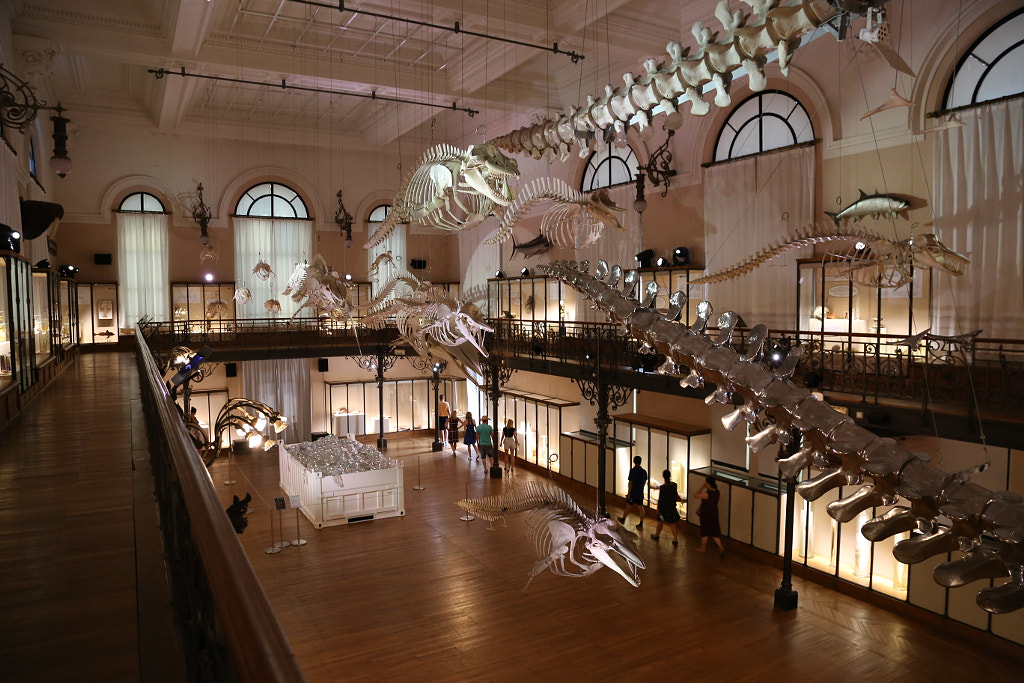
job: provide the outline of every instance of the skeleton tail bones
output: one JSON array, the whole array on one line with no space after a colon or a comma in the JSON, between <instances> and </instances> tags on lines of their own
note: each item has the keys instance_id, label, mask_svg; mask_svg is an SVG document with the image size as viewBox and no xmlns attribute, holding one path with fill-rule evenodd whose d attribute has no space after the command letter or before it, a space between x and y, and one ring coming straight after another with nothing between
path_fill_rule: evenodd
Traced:
<instances>
[{"instance_id":1,"label":"skeleton tail bones","mask_svg":"<svg viewBox=\"0 0 1024 683\"><path fill-rule=\"evenodd\" d=\"M873 507L897 505L864 525L862 535L874 542L911 530L914 535L895 544L894 557L905 564L959 550L965 557L938 565L933 576L942 586L955 587L980 579L1010 578L1003 584L978 591L977 604L991 613L1004 613L1024 608L1024 506L1020 495L1006 491L993 491L969 482L969 475L984 468L950 473L930 465L927 454L910 452L864 428L789 380L799 356L796 349L775 373L759 360L768 335L767 327L759 324L751 331L747 351L742 355L729 346L738 316L730 311L719 317L716 339L704 333L713 311L706 301L697 306L698 321L690 328L676 322L685 302L681 293L673 294L668 314L649 308L656 292L646 291L643 303L631 297L637 278L601 261L591 276L588 262L557 261L540 269L570 285L633 335L691 370L680 384L693 388L709 381L718 388L706 398L706 403L729 403L736 394L745 402L721 419L728 430L763 413L776 423L745 439L753 451L760 452L772 443L789 444L794 430L801 432L803 445L797 453L779 460L780 474L794 480L809 466L823 471L796 486L802 497L813 501L829 490L862 483L857 491L827 505L828 514L842 524ZM940 516L951 520L948 526L939 523ZM896 505L901 497L909 504Z\"/></svg>"},{"instance_id":2,"label":"skeleton tail bones","mask_svg":"<svg viewBox=\"0 0 1024 683\"><path fill-rule=\"evenodd\" d=\"M821 226L812 224L799 229L784 241L775 243L737 264L723 270L708 274L690 281L691 285L711 284L741 277L769 261L790 251L813 245L834 242L858 242L857 247L843 256L857 261L853 269L879 267L881 275L873 279L859 278L860 282L865 285L897 287L910 279L909 265L916 260L919 265L938 265L954 275L962 275L964 264L969 263L969 259L949 249L932 235L920 235L909 240L895 241L864 229L853 229L846 227Z\"/></svg>"}]
</instances>

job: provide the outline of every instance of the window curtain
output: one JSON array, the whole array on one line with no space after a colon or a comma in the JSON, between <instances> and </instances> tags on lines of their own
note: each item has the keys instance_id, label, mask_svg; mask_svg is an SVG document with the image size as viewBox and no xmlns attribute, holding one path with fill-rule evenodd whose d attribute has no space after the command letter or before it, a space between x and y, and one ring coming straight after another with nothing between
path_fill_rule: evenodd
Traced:
<instances>
[{"instance_id":1,"label":"window curtain","mask_svg":"<svg viewBox=\"0 0 1024 683\"><path fill-rule=\"evenodd\" d=\"M167 215L163 214L145 214L117 213L118 250L117 254L120 308L119 315L119 327L133 327L141 317L148 315L157 321L170 321Z\"/></svg>"},{"instance_id":2,"label":"window curtain","mask_svg":"<svg viewBox=\"0 0 1024 683\"><path fill-rule=\"evenodd\" d=\"M963 276L956 277L933 267L933 333L953 336L982 328L984 337L1007 338L1024 338L1024 196L1022 166L1024 154L1024 99L979 106L960 115L965 125L934 134L933 174L934 178L934 233L944 244L972 259Z\"/></svg>"},{"instance_id":3,"label":"window curtain","mask_svg":"<svg viewBox=\"0 0 1024 683\"><path fill-rule=\"evenodd\" d=\"M496 272L501 266L501 245L488 245L483 242L495 232L495 223L486 219L480 225L458 232L459 262L464 265L461 275L462 295L477 305L486 316L495 317L501 313L492 309L492 304L488 297L488 279L493 278Z\"/></svg>"},{"instance_id":4,"label":"window curtain","mask_svg":"<svg viewBox=\"0 0 1024 683\"><path fill-rule=\"evenodd\" d=\"M311 416L310 359L276 359L263 361L247 361L242 363L242 387L244 397L252 400L261 401L288 418L288 427L281 435L287 443L305 442L311 439Z\"/></svg>"},{"instance_id":5,"label":"window curtain","mask_svg":"<svg viewBox=\"0 0 1024 683\"><path fill-rule=\"evenodd\" d=\"M368 268L372 269L374 264L378 257L390 251L393 264L381 263L376 269L376 273L370 273L373 296L377 295L390 279L394 277L400 271L408 271L409 267L407 259L407 234L408 226L404 224L396 224L387 238L377 245L368 250ZM409 288L404 284L394 293L398 295L409 293Z\"/></svg>"},{"instance_id":6,"label":"window curtain","mask_svg":"<svg viewBox=\"0 0 1024 683\"><path fill-rule=\"evenodd\" d=\"M587 259L591 262L590 270L592 274L599 260L605 260L609 266L619 265L625 271L636 268L638 264L635 257L643 248L641 244L642 238L641 217L632 206L636 196L636 183L627 183L618 186L606 188L610 197L617 206L624 209L626 213L618 214L619 223L627 229L623 231L605 227L598 242L581 249L576 250L574 258L578 261ZM607 322L607 316L590 306L579 297L575 314L575 320L589 322ZM647 189L653 194L649 184Z\"/></svg>"},{"instance_id":7,"label":"window curtain","mask_svg":"<svg viewBox=\"0 0 1024 683\"><path fill-rule=\"evenodd\" d=\"M812 146L771 153L709 167L705 176L705 254L706 272L713 273L735 265L774 243L784 241L789 233L814 221L815 156ZM803 251L793 251L737 278L710 285L691 287L689 308L703 299L711 303L715 312L712 323L716 323L718 314L731 310L737 312L749 326L764 323L774 330L795 330L797 318L797 256Z\"/></svg>"},{"instance_id":8,"label":"window curtain","mask_svg":"<svg viewBox=\"0 0 1024 683\"><path fill-rule=\"evenodd\" d=\"M238 217L234 219L235 251L235 270L238 287L248 287L253 297L247 304L237 304L236 318L290 318L300 307L303 302L294 302L290 297L282 294L297 264L308 261L312 248L312 221ZM270 265L274 273L265 281L257 279L251 271L261 258ZM265 308L265 302L272 299L279 300L282 311L276 315Z\"/></svg>"}]
</instances>

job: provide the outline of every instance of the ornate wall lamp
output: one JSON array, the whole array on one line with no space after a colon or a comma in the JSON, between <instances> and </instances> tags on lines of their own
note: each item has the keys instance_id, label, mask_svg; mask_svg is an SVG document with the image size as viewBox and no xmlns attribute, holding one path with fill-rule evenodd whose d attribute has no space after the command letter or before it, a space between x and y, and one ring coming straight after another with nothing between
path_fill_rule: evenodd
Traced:
<instances>
[{"instance_id":1,"label":"ornate wall lamp","mask_svg":"<svg viewBox=\"0 0 1024 683\"><path fill-rule=\"evenodd\" d=\"M30 86L0 64L0 119L4 125L23 131L34 122L40 110L53 111L57 114L52 116L54 148L50 161L50 168L58 177L63 178L71 171L72 163L68 156L66 144L68 139L67 126L70 120L63 116L63 108L59 103L55 106L50 106L44 101L38 99Z\"/></svg>"},{"instance_id":2,"label":"ornate wall lamp","mask_svg":"<svg viewBox=\"0 0 1024 683\"><path fill-rule=\"evenodd\" d=\"M354 221L353 217L346 209L342 200L342 191L340 188L337 193L338 207L334 219L345 238L345 245L347 248L352 246L353 242L352 233L352 226Z\"/></svg>"}]
</instances>

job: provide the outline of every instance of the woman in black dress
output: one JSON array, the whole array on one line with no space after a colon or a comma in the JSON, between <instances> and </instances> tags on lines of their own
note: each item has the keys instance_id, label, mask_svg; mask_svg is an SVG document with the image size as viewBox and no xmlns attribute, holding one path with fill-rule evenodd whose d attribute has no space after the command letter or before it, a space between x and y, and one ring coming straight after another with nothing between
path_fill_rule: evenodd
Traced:
<instances>
[{"instance_id":1,"label":"woman in black dress","mask_svg":"<svg viewBox=\"0 0 1024 683\"><path fill-rule=\"evenodd\" d=\"M668 524L673 534L672 546L678 546L678 526L681 519L676 504L682 500L678 493L678 485L671 480L671 473L668 469L663 472L664 482L659 485L652 482L650 487L659 490L658 508L658 522L655 533L650 537L655 540L659 539L663 525Z\"/></svg>"},{"instance_id":2,"label":"woman in black dress","mask_svg":"<svg viewBox=\"0 0 1024 683\"><path fill-rule=\"evenodd\" d=\"M712 538L718 547L720 554L724 554L724 549L721 537L718 506L720 495L716 481L712 476L707 476L704 483L695 495L701 502L697 512L700 519L700 530L701 542L697 552L705 552L708 538Z\"/></svg>"}]
</instances>

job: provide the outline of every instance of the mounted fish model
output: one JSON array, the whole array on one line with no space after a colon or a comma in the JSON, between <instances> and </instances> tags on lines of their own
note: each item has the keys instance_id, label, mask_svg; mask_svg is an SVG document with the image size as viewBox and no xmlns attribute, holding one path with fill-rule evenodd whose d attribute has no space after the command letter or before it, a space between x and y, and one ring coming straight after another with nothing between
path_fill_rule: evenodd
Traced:
<instances>
[{"instance_id":1,"label":"mounted fish model","mask_svg":"<svg viewBox=\"0 0 1024 683\"><path fill-rule=\"evenodd\" d=\"M394 199L390 213L366 243L363 249L369 249L381 243L398 224L417 223L446 230L457 231L473 227L482 221L499 207L508 206L515 198L515 193L507 181L520 176L516 161L503 155L494 145L484 143L465 150L446 144L436 145L421 157L416 169L407 177Z\"/></svg>"},{"instance_id":2,"label":"mounted fish model","mask_svg":"<svg viewBox=\"0 0 1024 683\"><path fill-rule=\"evenodd\" d=\"M961 276L970 261L967 257L947 247L932 234L920 234L904 240L891 240L869 230L845 228L837 225L836 229L812 225L795 232L784 241L773 244L734 266L689 281L690 285L711 284L740 277L789 251L818 244L841 242L849 243L852 247L845 253L831 253L832 258L849 261L850 277L857 283L872 287L893 288L902 286L912 281L912 267L938 267L955 276Z\"/></svg>"},{"instance_id":3,"label":"mounted fish model","mask_svg":"<svg viewBox=\"0 0 1024 683\"><path fill-rule=\"evenodd\" d=\"M837 227L845 220L852 220L856 222L867 216L874 218L884 217L892 219L910 209L910 201L895 195L877 193L870 195L861 190L859 199L837 213L825 212L833 221Z\"/></svg>"},{"instance_id":4,"label":"mounted fish model","mask_svg":"<svg viewBox=\"0 0 1024 683\"><path fill-rule=\"evenodd\" d=\"M581 249L598 240L606 227L622 231L626 229L619 223L617 215L625 211L616 205L605 189L599 189L587 195L572 188L561 179L550 177L540 177L527 184L505 212L500 228L495 235L485 240L485 244L496 244L507 240L512 234L512 230L521 218L535 206L543 202L555 202L542 217L540 230L541 236L553 246Z\"/></svg>"},{"instance_id":5,"label":"mounted fish model","mask_svg":"<svg viewBox=\"0 0 1024 683\"><path fill-rule=\"evenodd\" d=\"M481 498L456 501L457 505L475 516L491 522L504 519L506 515L530 511L526 522L531 530L531 538L539 558L529 576L524 590L537 575L546 570L560 576L579 578L591 575L603 567L609 567L636 588L640 583L639 570L646 568L636 545L636 536L613 519L602 518L582 509L565 491L548 482L531 481L520 485L507 485L503 494Z\"/></svg>"},{"instance_id":6,"label":"mounted fish model","mask_svg":"<svg viewBox=\"0 0 1024 683\"><path fill-rule=\"evenodd\" d=\"M979 607L995 614L1024 608L1024 506L1020 495L1006 491L992 491L969 481L971 475L988 465L950 474L929 464L929 455L904 450L893 440L879 437L790 380L801 351L797 347L774 372L762 361L769 330L761 324L750 330L744 354L730 348L738 316L730 311L719 317L717 337L704 334L713 312L707 301L698 305L695 325L688 327L677 322L686 300L682 292L671 295L668 313L651 308L658 287L645 289L643 301L631 298L639 280L634 270L624 275L618 265L611 269L602 261L591 276L588 262L569 261L540 266L547 274L566 282L632 335L690 371L680 384L687 388L712 383L717 389L705 399L706 404L732 404L736 398L743 402L721 420L727 430L762 419L770 425L745 440L756 454L774 443L789 445L796 429L802 437L800 451L779 460L780 475L794 481L811 466L822 473L798 483L797 490L806 500L815 500L834 488L857 487L853 493L827 504L827 514L842 524L875 507L896 506L865 524L861 532L868 540L878 541L911 531L910 538L896 542L893 553L898 561L911 564L959 550L965 557L938 565L932 575L940 585L951 588L982 579L1007 579L1003 584L982 589L976 594Z\"/></svg>"},{"instance_id":7,"label":"mounted fish model","mask_svg":"<svg viewBox=\"0 0 1024 683\"><path fill-rule=\"evenodd\" d=\"M584 159L596 145L603 145L606 137L635 125L641 137L647 137L654 115L666 114L666 127L679 128L683 120L676 107L689 102L691 115L704 116L711 108L701 97L705 89L715 90L714 105L722 107L730 106L729 86L735 71L741 68L749 75L749 87L757 93L768 85L763 69L769 55L776 52L783 75L787 74L791 53L799 46L801 37L817 28L840 13L833 0L801 0L789 6L775 8L776 0L744 0L754 14L730 10L727 0L720 0L714 13L723 29L721 38L698 21L691 30L697 42L697 49L691 56L688 49L673 41L667 45L668 61L649 59L644 63L645 74L639 78L631 73L623 74L623 87L606 86L603 96L588 95L584 107L572 107L567 114L516 130L490 141L511 154L524 153L538 159L545 155L567 159L574 145L580 145L579 156ZM866 7L884 4L884 0L862 3Z\"/></svg>"}]
</instances>

